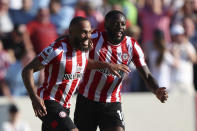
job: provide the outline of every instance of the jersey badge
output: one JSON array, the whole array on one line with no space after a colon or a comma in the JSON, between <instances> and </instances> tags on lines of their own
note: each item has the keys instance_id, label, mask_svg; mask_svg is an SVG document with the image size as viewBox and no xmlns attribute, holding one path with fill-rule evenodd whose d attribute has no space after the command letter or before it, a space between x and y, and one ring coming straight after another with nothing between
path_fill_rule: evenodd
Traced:
<instances>
[{"instance_id":1,"label":"jersey badge","mask_svg":"<svg viewBox=\"0 0 197 131\"><path fill-rule=\"evenodd\" d=\"M125 61L127 61L129 57L128 53L123 53L122 55L122 59Z\"/></svg>"},{"instance_id":2,"label":"jersey badge","mask_svg":"<svg viewBox=\"0 0 197 131\"><path fill-rule=\"evenodd\" d=\"M61 118L65 118L67 116L66 113L67 112L61 111L60 110L59 115Z\"/></svg>"}]
</instances>

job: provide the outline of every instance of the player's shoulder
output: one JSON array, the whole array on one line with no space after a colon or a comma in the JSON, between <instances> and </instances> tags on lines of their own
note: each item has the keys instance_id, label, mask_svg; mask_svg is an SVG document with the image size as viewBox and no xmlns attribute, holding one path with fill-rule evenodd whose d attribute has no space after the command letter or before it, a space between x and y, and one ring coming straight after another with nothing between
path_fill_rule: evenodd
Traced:
<instances>
[{"instance_id":1,"label":"player's shoulder","mask_svg":"<svg viewBox=\"0 0 197 131\"><path fill-rule=\"evenodd\" d=\"M136 39L134 37L126 35L126 37L125 35L126 39L130 39L132 41L136 41Z\"/></svg>"},{"instance_id":2,"label":"player's shoulder","mask_svg":"<svg viewBox=\"0 0 197 131\"><path fill-rule=\"evenodd\" d=\"M62 43L59 41L55 41L50 44L50 45L43 49L43 50L40 55L43 54L47 54L47 56L48 56L55 53L61 52L63 49Z\"/></svg>"},{"instance_id":3,"label":"player's shoulder","mask_svg":"<svg viewBox=\"0 0 197 131\"><path fill-rule=\"evenodd\" d=\"M58 41L57 43L56 41L54 42L49 46L51 47L55 50L60 48L64 48L63 47L62 41Z\"/></svg>"},{"instance_id":4,"label":"player's shoulder","mask_svg":"<svg viewBox=\"0 0 197 131\"><path fill-rule=\"evenodd\" d=\"M68 45L68 36L66 35L62 36L61 36L55 40L53 45L55 48L59 48L62 47L62 49L64 45Z\"/></svg>"},{"instance_id":5,"label":"player's shoulder","mask_svg":"<svg viewBox=\"0 0 197 131\"><path fill-rule=\"evenodd\" d=\"M130 36L125 36L126 38L127 43L129 43L129 45L133 45L138 41L136 39Z\"/></svg>"}]
</instances>

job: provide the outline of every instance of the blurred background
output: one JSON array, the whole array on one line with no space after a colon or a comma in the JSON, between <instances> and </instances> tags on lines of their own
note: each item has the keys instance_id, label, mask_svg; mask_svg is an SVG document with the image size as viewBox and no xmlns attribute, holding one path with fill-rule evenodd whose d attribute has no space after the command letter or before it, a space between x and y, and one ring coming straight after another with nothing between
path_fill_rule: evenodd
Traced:
<instances>
[{"instance_id":1,"label":"blurred background","mask_svg":"<svg viewBox=\"0 0 197 131\"><path fill-rule=\"evenodd\" d=\"M41 121L35 117L31 106L31 102L28 98L27 93L22 81L21 74L22 68L44 49L48 45L60 36L67 34L69 24L72 18L76 16L82 16L87 18L91 23L93 29L104 30L104 17L107 12L114 9L124 12L127 17L127 35L133 37L138 41L144 52L147 63L153 75L161 87L167 87L169 94L169 101L165 104L160 104L158 100L150 92L136 70L134 65L131 63L130 68L133 71L124 78L122 90L123 100L123 110L125 117L126 130L129 131L133 130L138 131L196 131L196 101L197 79L197 56L196 52L197 48L197 0L0 0L0 115L0 131L7 131L11 128L15 128L15 131L19 131L40 130ZM43 71L34 73L35 84L39 87L43 80ZM73 103L71 110L71 117L73 117L75 99L75 95L72 99Z\"/></svg>"}]
</instances>

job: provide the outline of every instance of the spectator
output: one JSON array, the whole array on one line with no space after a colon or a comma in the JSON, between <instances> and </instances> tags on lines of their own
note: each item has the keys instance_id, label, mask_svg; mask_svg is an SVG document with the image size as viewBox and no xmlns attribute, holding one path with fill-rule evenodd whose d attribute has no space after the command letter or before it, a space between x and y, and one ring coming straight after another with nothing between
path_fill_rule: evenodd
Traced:
<instances>
[{"instance_id":1,"label":"spectator","mask_svg":"<svg viewBox=\"0 0 197 131\"><path fill-rule=\"evenodd\" d=\"M183 21L183 25L185 30L185 34L188 39L194 46L197 51L197 30L195 30L196 28L195 27L194 20L193 22L192 18L188 17L184 17Z\"/></svg>"},{"instance_id":2,"label":"spectator","mask_svg":"<svg viewBox=\"0 0 197 131\"><path fill-rule=\"evenodd\" d=\"M26 32L26 26L24 25L17 25L19 26L15 26L13 31L10 33L10 37L6 37L4 40L5 43L4 46L5 49L10 51L10 50L14 51L14 53L16 56L18 52L19 54L21 50L20 51L20 47L24 47L28 53L32 53L30 54L34 55L33 49L31 48L33 48L31 44L30 40L27 40L25 32Z\"/></svg>"},{"instance_id":3,"label":"spectator","mask_svg":"<svg viewBox=\"0 0 197 131\"><path fill-rule=\"evenodd\" d=\"M0 36L2 36L6 35L12 31L13 29L13 24L10 17L8 12L9 6L9 1L7 0L0 0Z\"/></svg>"},{"instance_id":4,"label":"spectator","mask_svg":"<svg viewBox=\"0 0 197 131\"><path fill-rule=\"evenodd\" d=\"M172 86L170 86L175 88L175 89L180 91L186 93L193 95L195 92L194 93L193 75L193 63L196 63L197 61L197 57L195 49L191 43L188 40L184 34L185 33L184 29L182 25L176 24L177 25L173 25L171 29L172 39L172 52L179 58L179 62L178 67L172 70L171 73L171 80Z\"/></svg>"},{"instance_id":5,"label":"spectator","mask_svg":"<svg viewBox=\"0 0 197 131\"><path fill-rule=\"evenodd\" d=\"M34 15L36 15L38 12L40 8L47 8L49 5L50 0L33 0L33 4L31 9L31 13Z\"/></svg>"},{"instance_id":6,"label":"spectator","mask_svg":"<svg viewBox=\"0 0 197 131\"><path fill-rule=\"evenodd\" d=\"M193 22L192 18L188 17L185 17L183 20L184 30L185 28L185 34L188 39L194 46L197 51L197 30L194 29L196 29L195 27L194 20ZM193 65L194 69L193 67L194 71L193 75L194 73L194 81L195 89L197 89L197 63Z\"/></svg>"},{"instance_id":7,"label":"spectator","mask_svg":"<svg viewBox=\"0 0 197 131\"><path fill-rule=\"evenodd\" d=\"M141 28L140 27L136 25L137 26L133 25L131 26L130 26L127 28L126 33L127 35L132 37L137 40L139 40L141 36L140 37L141 32Z\"/></svg>"},{"instance_id":8,"label":"spectator","mask_svg":"<svg viewBox=\"0 0 197 131\"><path fill-rule=\"evenodd\" d=\"M9 0L9 7L10 9L14 9L18 10L22 8L22 0Z\"/></svg>"},{"instance_id":9,"label":"spectator","mask_svg":"<svg viewBox=\"0 0 197 131\"><path fill-rule=\"evenodd\" d=\"M2 124L2 127L1 131L30 131L30 127L29 127L28 123L21 120L20 120L19 116L20 117L19 111L18 107L14 104L11 104L9 108L9 114L10 120L5 122Z\"/></svg>"},{"instance_id":10,"label":"spectator","mask_svg":"<svg viewBox=\"0 0 197 131\"><path fill-rule=\"evenodd\" d=\"M79 17L77 16L82 17L86 17L86 13L85 12L82 8L83 8L83 3L78 1L76 4L74 10L75 8L75 12L74 17Z\"/></svg>"},{"instance_id":11,"label":"spectator","mask_svg":"<svg viewBox=\"0 0 197 131\"><path fill-rule=\"evenodd\" d=\"M32 5L32 0L22 0L22 8L20 9L15 10L17 9L10 9L10 11L9 11L12 21L14 24L15 25L27 24L28 23L34 19L34 15L30 12Z\"/></svg>"},{"instance_id":12,"label":"spectator","mask_svg":"<svg viewBox=\"0 0 197 131\"><path fill-rule=\"evenodd\" d=\"M148 58L149 58L150 68L152 73L154 77L158 82L159 86L163 87L167 87L168 92L169 91L171 87L170 86L170 79L171 73L170 75L171 69L171 67L176 67L177 63L177 61L170 52L171 51L167 50L167 46L166 41L165 41L163 32L160 30L156 29L154 32L154 35L152 45L153 46L149 53Z\"/></svg>"},{"instance_id":13,"label":"spectator","mask_svg":"<svg viewBox=\"0 0 197 131\"><path fill-rule=\"evenodd\" d=\"M50 16L48 8L41 8L38 12L36 20L33 21L27 24L27 33L28 33L32 43L34 49L37 55L39 53L52 42L57 38L57 35L55 25L53 25L50 21Z\"/></svg>"},{"instance_id":14,"label":"spectator","mask_svg":"<svg viewBox=\"0 0 197 131\"><path fill-rule=\"evenodd\" d=\"M195 32L195 26L193 21L191 17L184 17L183 22L184 30L185 28L185 33L186 37L190 38L189 39L193 37Z\"/></svg>"},{"instance_id":15,"label":"spectator","mask_svg":"<svg viewBox=\"0 0 197 131\"><path fill-rule=\"evenodd\" d=\"M169 29L170 23L170 17L169 10L164 8L162 1L163 0L146 0L145 7L139 10L139 21L141 25L142 31L142 42L145 44L144 47L148 46L147 43L148 42L152 41L153 35L153 31L157 28L163 31L164 33L164 37L167 42L170 42L170 33ZM145 49L145 53L146 55L146 51Z\"/></svg>"},{"instance_id":16,"label":"spectator","mask_svg":"<svg viewBox=\"0 0 197 131\"><path fill-rule=\"evenodd\" d=\"M4 80L0 83L2 88L5 90L6 90L6 94L3 94L3 95L11 97L14 96L26 96L27 94L27 92L22 80L21 74L22 70L27 63L32 59L32 55L31 57L29 53L28 56L25 52L24 48L21 47L20 50L20 54L18 53L16 58L17 58L16 62L10 65L7 71L7 73ZM33 75L37 78L36 80L38 81L38 73L37 73Z\"/></svg>"},{"instance_id":17,"label":"spectator","mask_svg":"<svg viewBox=\"0 0 197 131\"><path fill-rule=\"evenodd\" d=\"M78 0L61 0L61 4L64 6L65 5L73 7L75 6Z\"/></svg>"},{"instance_id":18,"label":"spectator","mask_svg":"<svg viewBox=\"0 0 197 131\"><path fill-rule=\"evenodd\" d=\"M104 18L102 14L98 11L95 9L93 2L88 2L84 3L83 11L84 10L86 14L86 18L90 21L92 28L95 29L98 27L101 22L103 22Z\"/></svg>"},{"instance_id":19,"label":"spectator","mask_svg":"<svg viewBox=\"0 0 197 131\"><path fill-rule=\"evenodd\" d=\"M185 17L189 17L192 18L193 21L197 21L197 17L194 11L194 4L193 6L194 1L192 0L185 0L183 5L181 9L180 7L180 10L177 10L174 14L172 18L172 22L171 23L173 24L182 23L182 22Z\"/></svg>"},{"instance_id":20,"label":"spectator","mask_svg":"<svg viewBox=\"0 0 197 131\"><path fill-rule=\"evenodd\" d=\"M12 62L12 61L11 57L7 51L3 49L3 45L1 39L0 42L0 95L6 94L6 88L4 91L4 89L1 85L1 83L4 79L6 75L8 67L9 67Z\"/></svg>"},{"instance_id":21,"label":"spectator","mask_svg":"<svg viewBox=\"0 0 197 131\"><path fill-rule=\"evenodd\" d=\"M63 35L68 28L69 26L69 24L74 15L74 13L75 13L73 8L65 5L66 6L61 6L61 1L59 0L51 0L49 6L50 4L50 12L51 16L50 16L52 23L56 26L58 35Z\"/></svg>"},{"instance_id":22,"label":"spectator","mask_svg":"<svg viewBox=\"0 0 197 131\"><path fill-rule=\"evenodd\" d=\"M107 15L105 14L110 11L112 8L110 2L109 4L109 0L103 0L102 5L99 10L100 10L103 15Z\"/></svg>"}]
</instances>

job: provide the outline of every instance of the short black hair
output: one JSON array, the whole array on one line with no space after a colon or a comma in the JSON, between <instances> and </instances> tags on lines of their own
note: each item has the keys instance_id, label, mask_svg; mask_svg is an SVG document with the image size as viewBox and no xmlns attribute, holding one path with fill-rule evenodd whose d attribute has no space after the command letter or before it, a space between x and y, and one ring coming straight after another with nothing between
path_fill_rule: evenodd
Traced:
<instances>
[{"instance_id":1,"label":"short black hair","mask_svg":"<svg viewBox=\"0 0 197 131\"><path fill-rule=\"evenodd\" d=\"M118 10L112 10L108 12L105 17L105 21L108 21L109 20L111 16L113 16L117 14L119 14L125 17L126 20L126 17L124 13Z\"/></svg>"},{"instance_id":2,"label":"short black hair","mask_svg":"<svg viewBox=\"0 0 197 131\"><path fill-rule=\"evenodd\" d=\"M74 17L71 21L69 27L69 31L71 27L77 24L79 24L79 22L84 21L88 21L88 19L84 17L78 16L76 17Z\"/></svg>"},{"instance_id":3,"label":"short black hair","mask_svg":"<svg viewBox=\"0 0 197 131\"><path fill-rule=\"evenodd\" d=\"M9 112L12 113L17 113L18 112L18 108L15 104L11 104L9 107Z\"/></svg>"}]
</instances>

